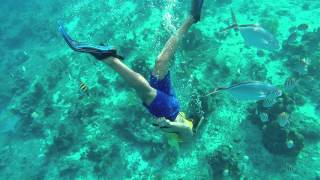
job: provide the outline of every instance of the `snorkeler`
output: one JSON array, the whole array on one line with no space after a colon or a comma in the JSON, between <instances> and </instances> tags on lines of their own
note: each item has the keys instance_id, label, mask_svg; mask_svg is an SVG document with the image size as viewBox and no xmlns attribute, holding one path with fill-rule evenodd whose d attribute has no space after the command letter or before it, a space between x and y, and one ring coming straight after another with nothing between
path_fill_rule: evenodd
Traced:
<instances>
[{"instance_id":1,"label":"snorkeler","mask_svg":"<svg viewBox=\"0 0 320 180\"><path fill-rule=\"evenodd\" d=\"M158 127L165 132L170 133L174 133L182 141L189 140L196 132L203 118L198 119L188 120L183 112L180 112L180 106L171 84L169 67L170 69L171 61L177 48L179 43L183 37L188 31L192 25L200 21L201 10L203 4L203 0L192 0L192 5L190 15L185 21L175 34L172 35L165 45L161 52L158 56L153 70L151 74L150 83L141 75L128 67L121 61L122 57L118 55L116 49L110 46L96 45L74 41L66 32L62 25L59 26L59 30L67 44L75 51L88 53L94 56L98 60L103 62L112 68L123 77L130 87L134 88L139 98L143 101L143 105L148 109L150 113L157 117L153 125Z\"/></svg>"}]
</instances>

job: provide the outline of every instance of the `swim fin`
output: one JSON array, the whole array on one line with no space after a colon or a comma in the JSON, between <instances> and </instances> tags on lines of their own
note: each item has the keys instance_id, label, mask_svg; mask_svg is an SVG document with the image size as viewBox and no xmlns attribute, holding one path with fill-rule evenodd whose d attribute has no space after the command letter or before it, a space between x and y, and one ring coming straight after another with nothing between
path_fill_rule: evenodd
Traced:
<instances>
[{"instance_id":1,"label":"swim fin","mask_svg":"<svg viewBox=\"0 0 320 180\"><path fill-rule=\"evenodd\" d=\"M114 57L118 58L122 60L124 59L123 57L118 55L117 52L118 51L111 46L99 45L88 44L90 43L79 42L72 39L66 31L63 25L61 24L60 23L58 30L62 36L69 47L75 51L79 52L88 53L95 57L96 59L101 60L102 60L111 56Z\"/></svg>"},{"instance_id":2,"label":"swim fin","mask_svg":"<svg viewBox=\"0 0 320 180\"><path fill-rule=\"evenodd\" d=\"M200 22L201 12L204 0L192 0L191 14L197 23L199 20Z\"/></svg>"}]
</instances>

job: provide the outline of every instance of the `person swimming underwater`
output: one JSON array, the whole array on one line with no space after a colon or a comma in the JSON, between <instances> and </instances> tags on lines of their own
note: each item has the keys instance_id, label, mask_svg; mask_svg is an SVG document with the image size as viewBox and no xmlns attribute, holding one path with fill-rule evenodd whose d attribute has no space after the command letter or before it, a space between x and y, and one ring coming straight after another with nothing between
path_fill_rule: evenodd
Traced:
<instances>
[{"instance_id":1,"label":"person swimming underwater","mask_svg":"<svg viewBox=\"0 0 320 180\"><path fill-rule=\"evenodd\" d=\"M110 46L98 45L93 45L88 43L78 42L72 39L66 32L62 24L59 26L59 30L66 42L74 51L88 53L109 66L113 69L134 89L146 108L157 118L153 123L153 125L158 127L166 133L172 133L176 135L180 141L185 141L190 140L197 130L203 118L189 120L183 112L180 112L180 106L171 83L170 76L170 66L179 43L183 37L188 31L192 25L200 21L201 11L204 0L192 0L192 4L191 11L189 16L175 34L172 35L165 45L161 52L158 56L153 70L149 82L141 75L128 67L121 61L124 58L118 55L116 49Z\"/></svg>"}]
</instances>

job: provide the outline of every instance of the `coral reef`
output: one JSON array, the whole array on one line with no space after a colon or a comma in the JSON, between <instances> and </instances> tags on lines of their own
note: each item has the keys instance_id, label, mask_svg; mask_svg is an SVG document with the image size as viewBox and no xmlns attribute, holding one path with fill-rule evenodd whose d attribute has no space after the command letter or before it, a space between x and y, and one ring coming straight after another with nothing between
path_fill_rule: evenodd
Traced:
<instances>
[{"instance_id":1,"label":"coral reef","mask_svg":"<svg viewBox=\"0 0 320 180\"><path fill-rule=\"evenodd\" d=\"M237 157L233 149L229 146L223 145L219 147L212 153L212 154L208 156L208 163L210 167L210 171L213 179L220 179L227 178L236 179L240 179L241 175L241 171L238 164L237 159Z\"/></svg>"},{"instance_id":2,"label":"coral reef","mask_svg":"<svg viewBox=\"0 0 320 180\"><path fill-rule=\"evenodd\" d=\"M271 153L279 155L292 156L297 156L304 146L304 139L302 135L300 134L295 130L291 129L283 128L275 121L270 123L264 128L264 129L262 133L263 135L262 141L265 148Z\"/></svg>"},{"instance_id":3,"label":"coral reef","mask_svg":"<svg viewBox=\"0 0 320 180\"><path fill-rule=\"evenodd\" d=\"M32 115L37 109L40 103L45 95L45 91L46 91L41 83L38 82L34 84L34 85L31 92L27 93L21 100L20 105L15 107L11 108L11 112L19 117L20 117L20 122L18 128L18 132L23 136L39 136L43 135L43 124L37 121L36 122L32 116Z\"/></svg>"},{"instance_id":4,"label":"coral reef","mask_svg":"<svg viewBox=\"0 0 320 180\"><path fill-rule=\"evenodd\" d=\"M62 124L63 125L60 125L58 129L58 133L53 139L53 141L51 145L50 143L47 149L46 156L48 158L54 157L56 155L65 153L72 148L72 147L75 142L77 138L78 133L76 133L76 130L71 126L66 125Z\"/></svg>"},{"instance_id":5,"label":"coral reef","mask_svg":"<svg viewBox=\"0 0 320 180\"><path fill-rule=\"evenodd\" d=\"M95 144L91 144L88 151L86 155L86 158L94 163L93 171L99 176L103 177L108 176L110 177L115 176L122 170L116 168L118 167L114 165L117 164L121 163L121 161L119 161L120 157L120 148L116 145L111 145L111 147L104 147L98 146ZM109 166L113 164L112 168Z\"/></svg>"},{"instance_id":6,"label":"coral reef","mask_svg":"<svg viewBox=\"0 0 320 180\"><path fill-rule=\"evenodd\" d=\"M292 115L286 119L281 120L280 117L285 112L289 114L293 113L295 109L294 107L296 104L294 100L287 94L283 93L281 97L278 99L276 104L269 108L265 108L262 102L259 102L257 106L252 106L249 110L249 114L248 119L253 123L259 126L262 131L262 142L264 146L269 152L277 155L292 156L294 157L297 156L304 146L304 138L300 131L295 128L298 126L294 126L290 123L292 122L294 117L294 122L298 122L296 115ZM266 113L268 119L261 119L260 114L262 113Z\"/></svg>"}]
</instances>

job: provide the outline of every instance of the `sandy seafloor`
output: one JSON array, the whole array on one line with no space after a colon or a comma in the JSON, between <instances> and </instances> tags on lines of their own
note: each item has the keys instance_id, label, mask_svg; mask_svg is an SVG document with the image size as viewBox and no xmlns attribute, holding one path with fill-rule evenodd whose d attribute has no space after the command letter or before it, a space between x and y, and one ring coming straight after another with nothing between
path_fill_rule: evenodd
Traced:
<instances>
[{"instance_id":1,"label":"sandy seafloor","mask_svg":"<svg viewBox=\"0 0 320 180\"><path fill-rule=\"evenodd\" d=\"M85 54L74 53L67 46L57 32L57 21L63 21L69 33L77 39L99 43L103 42L117 46L125 58L124 62L143 75L148 76L157 56L167 39L186 17L190 4L188 0L148 0L144 1L132 0L72 0L68 1L2 0L0 7L0 69L0 101L1 105L0 124L0 179L212 179L212 168L208 163L208 157L221 145L228 145L236 153L242 179L320 179L320 150L319 73L315 74L320 67L319 41L304 56L311 61L309 69L314 70L303 75L294 73L285 63L291 54L281 55L263 50L264 56L257 56L257 49L245 46L241 37L232 31L219 38L216 32L230 24L230 8L232 7L239 21L248 24L260 23L273 32L282 45L288 37L290 27L307 24L308 28L299 33L314 32L319 28L320 4L317 0L270 0L261 2L252 0L235 0L231 3L219 4L211 0L205 0L202 20L192 28L181 44L171 71L172 81L183 110L187 108L189 98L193 90L197 88L207 91L219 86L229 85L233 82L256 80L268 82L281 87L287 78L294 76L298 80L296 93L300 95L303 102L296 106L292 116L299 116L298 120L313 133L312 137L304 137L304 148L295 158L272 154L266 150L262 144L261 130L247 118L249 106L256 106L255 102L237 102L225 93L208 97L209 107L208 117L192 143L185 145L177 152L168 146L162 132L149 124L152 119L135 94L113 70ZM80 81L85 83L89 88L89 96L82 93L79 88ZM233 179L226 173L223 179Z\"/></svg>"}]
</instances>

